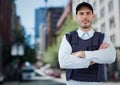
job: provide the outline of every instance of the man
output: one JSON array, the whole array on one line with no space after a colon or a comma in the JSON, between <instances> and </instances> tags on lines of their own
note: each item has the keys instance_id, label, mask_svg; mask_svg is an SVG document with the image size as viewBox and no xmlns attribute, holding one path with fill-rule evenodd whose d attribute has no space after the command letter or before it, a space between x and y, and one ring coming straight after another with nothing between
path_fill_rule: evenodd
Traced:
<instances>
[{"instance_id":1,"label":"man","mask_svg":"<svg viewBox=\"0 0 120 85\"><path fill-rule=\"evenodd\" d=\"M93 12L93 8L92 7L89 3L85 2L81 2L83 3L78 4L76 8L76 18L79 25L79 29L75 31L70 32L65 34L62 40L59 50L59 62L60 66L62 69L66 69L66 73L67 85L102 85L104 80L104 64L109 64L114 62L116 57L116 52L114 47L109 37L105 34L99 32L95 32L92 28L92 22L95 16Z\"/></svg>"}]
</instances>

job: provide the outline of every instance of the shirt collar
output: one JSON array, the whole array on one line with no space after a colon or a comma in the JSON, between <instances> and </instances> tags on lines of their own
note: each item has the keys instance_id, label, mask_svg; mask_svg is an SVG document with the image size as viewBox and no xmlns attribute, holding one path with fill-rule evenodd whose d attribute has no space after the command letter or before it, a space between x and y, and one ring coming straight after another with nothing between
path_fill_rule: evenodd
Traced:
<instances>
[{"instance_id":1,"label":"shirt collar","mask_svg":"<svg viewBox=\"0 0 120 85\"><path fill-rule=\"evenodd\" d=\"M82 30L78 29L77 32L78 32L78 36L81 37L82 37L84 33L86 33L90 36L88 37L92 37L94 33L94 30L92 28L91 30L87 32L83 32Z\"/></svg>"}]
</instances>

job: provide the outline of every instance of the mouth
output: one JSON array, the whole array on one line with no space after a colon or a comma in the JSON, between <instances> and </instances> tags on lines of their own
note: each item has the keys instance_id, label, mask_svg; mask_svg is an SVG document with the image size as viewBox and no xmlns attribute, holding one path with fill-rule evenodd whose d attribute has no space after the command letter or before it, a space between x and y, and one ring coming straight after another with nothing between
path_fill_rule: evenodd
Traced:
<instances>
[{"instance_id":1,"label":"mouth","mask_svg":"<svg viewBox=\"0 0 120 85\"><path fill-rule=\"evenodd\" d=\"M89 23L91 21L87 20L82 20L82 23L85 24Z\"/></svg>"}]
</instances>

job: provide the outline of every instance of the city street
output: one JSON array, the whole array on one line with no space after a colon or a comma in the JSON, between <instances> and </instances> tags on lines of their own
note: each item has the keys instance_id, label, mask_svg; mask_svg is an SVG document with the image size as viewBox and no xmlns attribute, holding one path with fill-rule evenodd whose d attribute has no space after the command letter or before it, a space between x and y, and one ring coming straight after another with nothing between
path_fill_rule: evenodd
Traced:
<instances>
[{"instance_id":1,"label":"city street","mask_svg":"<svg viewBox=\"0 0 120 85\"><path fill-rule=\"evenodd\" d=\"M23 82L16 81L6 82L5 81L3 85L66 85L65 74L64 75L63 73L61 78L55 78L50 76L44 75L46 76L36 76L32 78L32 79L28 81L21 81ZM120 82L104 82L106 83L102 85L120 85Z\"/></svg>"},{"instance_id":2,"label":"city street","mask_svg":"<svg viewBox=\"0 0 120 85\"><path fill-rule=\"evenodd\" d=\"M31 81L21 82L7 82L2 85L65 85L65 84L57 82L50 80L39 80L35 81Z\"/></svg>"},{"instance_id":3,"label":"city street","mask_svg":"<svg viewBox=\"0 0 120 85\"><path fill-rule=\"evenodd\" d=\"M7 82L2 85L65 85L65 84L57 82L50 80L38 80L40 81L36 81L22 82ZM120 83L116 83L110 82L112 83L108 82L110 83L106 83L103 85L120 85Z\"/></svg>"}]
</instances>

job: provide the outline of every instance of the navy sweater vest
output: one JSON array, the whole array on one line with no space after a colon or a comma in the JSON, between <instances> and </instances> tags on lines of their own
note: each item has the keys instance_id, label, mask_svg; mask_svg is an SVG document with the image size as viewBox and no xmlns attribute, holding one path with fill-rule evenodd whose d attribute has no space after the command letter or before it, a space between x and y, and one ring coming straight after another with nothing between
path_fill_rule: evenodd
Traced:
<instances>
[{"instance_id":1,"label":"navy sweater vest","mask_svg":"<svg viewBox=\"0 0 120 85\"><path fill-rule=\"evenodd\" d=\"M93 82L100 82L104 81L104 64L92 64L94 65L90 65L88 68L80 69L66 69L66 76L67 80L71 80L69 79L78 81ZM70 44L72 48L72 52L76 52L81 50L84 51L89 51L98 50L98 49L100 45L103 41L104 37L104 34L97 32L94 33L93 37L90 38L86 40L84 40L79 37L78 36L77 31L73 31L71 32L66 34L66 38Z\"/></svg>"}]
</instances>

